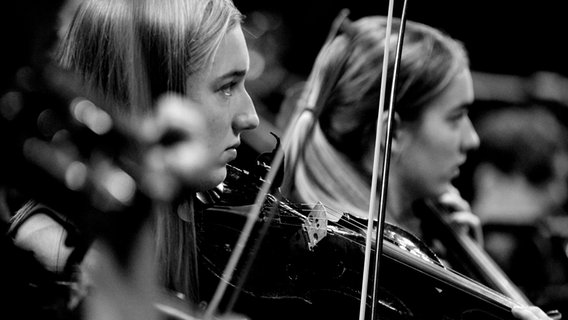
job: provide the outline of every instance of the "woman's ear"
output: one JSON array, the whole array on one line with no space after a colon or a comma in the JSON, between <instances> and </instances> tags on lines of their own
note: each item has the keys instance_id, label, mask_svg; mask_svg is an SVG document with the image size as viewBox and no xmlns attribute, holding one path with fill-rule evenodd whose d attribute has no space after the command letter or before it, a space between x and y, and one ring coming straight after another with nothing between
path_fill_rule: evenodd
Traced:
<instances>
[{"instance_id":1,"label":"woman's ear","mask_svg":"<svg viewBox=\"0 0 568 320\"><path fill-rule=\"evenodd\" d=\"M392 140L391 145L392 151L397 152L401 150L402 141L401 140L403 136L403 128L401 125L401 120L398 114L395 112L393 117L392 130ZM389 112L384 112L382 117L381 128L382 133L381 138L381 146L384 151L385 145L385 139L388 127Z\"/></svg>"}]
</instances>

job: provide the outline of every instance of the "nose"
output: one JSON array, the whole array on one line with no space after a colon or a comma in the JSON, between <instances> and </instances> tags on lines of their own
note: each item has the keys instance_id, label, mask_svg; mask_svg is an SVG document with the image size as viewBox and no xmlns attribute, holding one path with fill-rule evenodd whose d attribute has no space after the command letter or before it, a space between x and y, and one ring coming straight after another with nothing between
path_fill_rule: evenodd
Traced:
<instances>
[{"instance_id":1,"label":"nose","mask_svg":"<svg viewBox=\"0 0 568 320\"><path fill-rule=\"evenodd\" d=\"M462 145L464 150L463 151L465 152L476 149L479 147L480 143L480 139L469 117L467 117L463 132Z\"/></svg>"},{"instance_id":2,"label":"nose","mask_svg":"<svg viewBox=\"0 0 568 320\"><path fill-rule=\"evenodd\" d=\"M240 133L246 130L251 130L257 128L259 124L259 118L256 112L254 105L250 97L247 92L243 98L233 119L233 129L236 134Z\"/></svg>"}]
</instances>

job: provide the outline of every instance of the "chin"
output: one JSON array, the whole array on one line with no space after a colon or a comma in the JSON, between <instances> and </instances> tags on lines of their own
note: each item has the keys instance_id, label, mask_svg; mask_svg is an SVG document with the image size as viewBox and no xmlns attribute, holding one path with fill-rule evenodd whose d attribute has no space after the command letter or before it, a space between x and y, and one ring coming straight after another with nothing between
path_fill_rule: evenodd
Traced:
<instances>
[{"instance_id":1,"label":"chin","mask_svg":"<svg viewBox=\"0 0 568 320\"><path fill-rule=\"evenodd\" d=\"M437 195L438 197L448 192L452 187L452 185L450 181L447 181L447 182L440 184L439 188L438 186Z\"/></svg>"},{"instance_id":2,"label":"chin","mask_svg":"<svg viewBox=\"0 0 568 320\"><path fill-rule=\"evenodd\" d=\"M207 190L211 189L215 187L225 180L227 173L226 165L212 171L210 175L208 175L207 179L204 179L204 182L202 186L204 189L202 190Z\"/></svg>"},{"instance_id":3,"label":"chin","mask_svg":"<svg viewBox=\"0 0 568 320\"><path fill-rule=\"evenodd\" d=\"M435 199L439 197L447 191L450 185L449 183L438 183L436 184L430 184L426 191L425 189L425 195L424 193L425 198L431 198Z\"/></svg>"},{"instance_id":4,"label":"chin","mask_svg":"<svg viewBox=\"0 0 568 320\"><path fill-rule=\"evenodd\" d=\"M226 168L224 165L223 167L210 170L203 170L200 172L206 174L195 175L191 178L186 181L186 185L192 190L197 191L195 192L209 190L214 188L218 185L225 180L227 172Z\"/></svg>"}]
</instances>

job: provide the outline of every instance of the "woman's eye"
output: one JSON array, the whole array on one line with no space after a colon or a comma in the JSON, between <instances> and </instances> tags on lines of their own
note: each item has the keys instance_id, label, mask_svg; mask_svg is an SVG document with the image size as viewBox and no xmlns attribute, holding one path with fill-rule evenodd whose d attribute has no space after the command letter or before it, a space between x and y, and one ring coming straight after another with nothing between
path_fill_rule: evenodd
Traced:
<instances>
[{"instance_id":1,"label":"woman's eye","mask_svg":"<svg viewBox=\"0 0 568 320\"><path fill-rule=\"evenodd\" d=\"M220 88L220 92L224 95L228 97L232 96L233 92L233 88L235 85L234 81L225 85Z\"/></svg>"},{"instance_id":2,"label":"woman's eye","mask_svg":"<svg viewBox=\"0 0 568 320\"><path fill-rule=\"evenodd\" d=\"M464 118L468 116L468 111L467 109L463 109L458 112L453 113L450 118L452 121L457 122Z\"/></svg>"}]
</instances>

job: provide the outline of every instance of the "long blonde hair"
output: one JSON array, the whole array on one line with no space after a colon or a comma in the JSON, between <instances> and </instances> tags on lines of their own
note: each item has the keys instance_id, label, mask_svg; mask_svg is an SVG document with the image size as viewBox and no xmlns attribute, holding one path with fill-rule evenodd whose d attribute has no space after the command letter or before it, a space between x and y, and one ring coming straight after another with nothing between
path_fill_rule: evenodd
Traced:
<instances>
[{"instance_id":1,"label":"long blonde hair","mask_svg":"<svg viewBox=\"0 0 568 320\"><path fill-rule=\"evenodd\" d=\"M231 0L86 0L80 5L64 35L57 55L62 66L78 73L93 95L109 107L111 113L134 116L151 112L156 99L165 92L185 93L188 87L188 76L211 66L213 58L225 34L242 21L243 17ZM189 217L193 214L192 195L178 204L159 208L154 216L154 225L157 262L160 266L160 278L169 289L183 294L190 298L198 298L195 289L195 232L191 221L183 221L180 216ZM150 93L148 97L151 102L146 105L135 103L140 100L137 94L146 95L147 88ZM145 87L137 88L136 78L142 76L147 80ZM139 61L139 65L131 64Z\"/></svg>"},{"instance_id":2,"label":"long blonde hair","mask_svg":"<svg viewBox=\"0 0 568 320\"><path fill-rule=\"evenodd\" d=\"M188 76L210 65L223 36L233 27L242 21L243 17L230 0L86 0L80 4L67 30L63 32L64 38L58 51L58 58L62 66L78 72L96 96L102 96L111 105L119 105L117 109L128 114L149 110L139 110L140 106L131 104L134 99L131 79L140 76L132 73L143 69L152 102L165 92L186 93ZM141 56L141 64L137 65L132 64L137 55Z\"/></svg>"}]
</instances>

